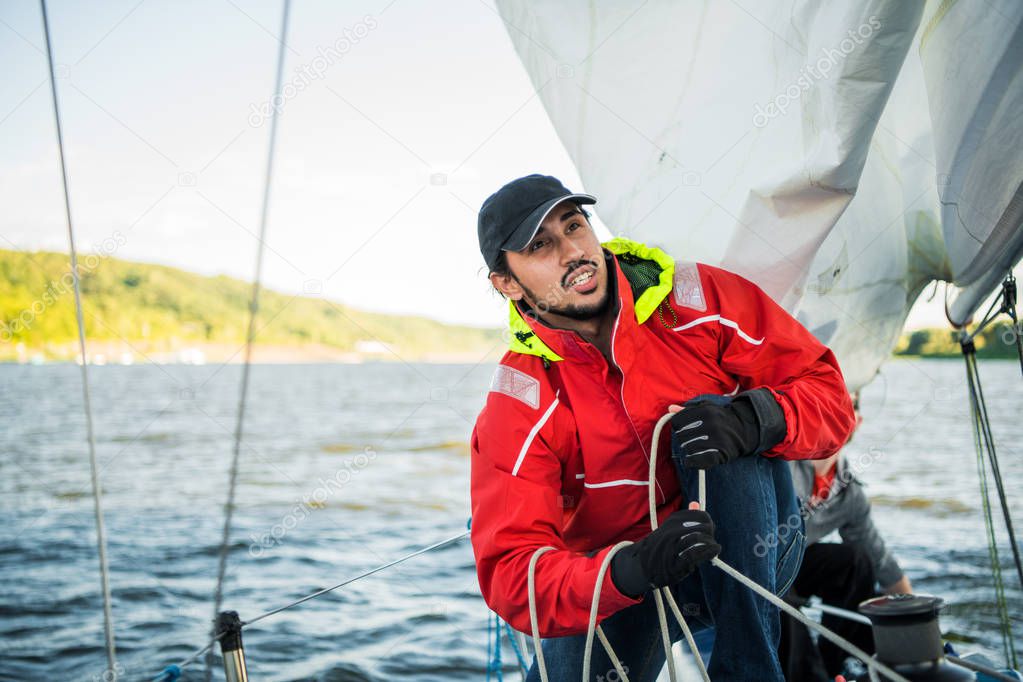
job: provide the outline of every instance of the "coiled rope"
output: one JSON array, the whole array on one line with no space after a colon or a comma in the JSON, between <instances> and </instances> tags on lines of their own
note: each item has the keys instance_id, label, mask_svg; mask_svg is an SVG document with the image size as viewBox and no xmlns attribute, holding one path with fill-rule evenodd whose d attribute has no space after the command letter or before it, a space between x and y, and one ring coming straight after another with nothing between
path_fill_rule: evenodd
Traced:
<instances>
[{"instance_id":1,"label":"coiled rope","mask_svg":"<svg viewBox=\"0 0 1023 682\"><path fill-rule=\"evenodd\" d=\"M861 661L867 666L873 680L879 672L895 682L909 682L906 678L829 629L807 617L800 611L724 562L716 556L710 563L766 600ZM710 679L695 642L678 606L667 587L654 590L669 676L672 682L677 680L662 597L670 604L673 612L683 631L705 682ZM602 562L596 581L588 626L583 665L583 682L588 682L590 657L593 637L595 630L622 680L628 680L603 632L596 624L596 614L603 580L614 553L631 543L626 541L616 544ZM531 628L539 673L543 682L549 682L539 635L535 588L535 570L537 561L541 555L556 548L547 546L535 551L528 566L527 583ZM656 456L661 432L674 413L668 412L659 419L654 428L650 450L648 492L652 530L656 530L658 524L656 516ZM706 472L701 469L698 473L698 503L700 509L706 509Z\"/></svg>"},{"instance_id":2,"label":"coiled rope","mask_svg":"<svg viewBox=\"0 0 1023 682\"><path fill-rule=\"evenodd\" d=\"M59 163L61 171L66 221L70 255L79 346L81 357L80 363L91 481L103 604L105 645L108 665L107 672L115 681L118 677L110 585L106 538L102 505L102 491L100 486L95 441L82 302L75 238L71 214L68 173L65 161L63 137L47 8L45 0L40 0L45 41L50 86L56 130Z\"/></svg>"},{"instance_id":3,"label":"coiled rope","mask_svg":"<svg viewBox=\"0 0 1023 682\"><path fill-rule=\"evenodd\" d=\"M268 150L261 209L255 273L253 281L236 423L227 497L224 508L224 521L218 555L217 579L214 595L213 623L211 627L211 636L216 635L216 621L221 609L223 598L223 588L230 545L230 538L235 500L240 454L250 375L252 350L256 329L267 226L268 208L273 174L279 106L271 106ZM270 101L277 102L282 88L283 72L290 6L290 0L284 0L283 5L274 94ZM214 653L211 646L205 657L205 682L211 681Z\"/></svg>"}]
</instances>

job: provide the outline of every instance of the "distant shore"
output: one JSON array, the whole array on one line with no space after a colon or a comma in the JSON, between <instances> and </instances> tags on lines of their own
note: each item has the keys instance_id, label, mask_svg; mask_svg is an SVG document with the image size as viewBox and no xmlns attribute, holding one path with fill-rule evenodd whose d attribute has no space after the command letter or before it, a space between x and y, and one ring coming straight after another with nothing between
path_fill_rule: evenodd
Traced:
<instances>
[{"instance_id":1,"label":"distant shore","mask_svg":"<svg viewBox=\"0 0 1023 682\"><path fill-rule=\"evenodd\" d=\"M411 362L453 364L498 361L506 349L504 344L476 351L409 353L378 344L370 352L348 351L320 344L288 345L256 344L253 348L251 361L256 364L315 364L319 363L354 364L369 362ZM190 344L177 346L170 344L129 344L122 342L90 342L87 346L89 365L177 364L188 365L219 364L233 364L245 362L245 350L243 344ZM13 348L0 356L0 362L22 364L81 363L77 347L68 343L46 348Z\"/></svg>"},{"instance_id":2,"label":"distant shore","mask_svg":"<svg viewBox=\"0 0 1023 682\"><path fill-rule=\"evenodd\" d=\"M368 362L416 362L446 364L459 363L497 362L508 348L495 328L487 339L490 343L450 352L427 349L416 351L377 341L357 343L355 351L318 343L292 344L255 343L251 361L257 364L356 364ZM174 364L193 365L242 363L245 355L243 343L204 343L172 338L161 341L90 339L87 346L90 365ZM891 359L960 359L962 354L953 332L946 330L917 330L905 333L892 353ZM0 343L0 363L45 364L80 361L77 343L67 341L33 347L20 343ZM1015 359L1017 351L1009 332L1013 328L1002 325L976 338L978 357L982 359Z\"/></svg>"}]
</instances>

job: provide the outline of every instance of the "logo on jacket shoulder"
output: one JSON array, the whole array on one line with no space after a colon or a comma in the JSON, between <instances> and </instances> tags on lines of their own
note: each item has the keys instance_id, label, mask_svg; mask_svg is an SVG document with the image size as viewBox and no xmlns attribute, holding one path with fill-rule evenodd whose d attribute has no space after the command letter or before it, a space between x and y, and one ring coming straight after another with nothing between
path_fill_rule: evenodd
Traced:
<instances>
[{"instance_id":1,"label":"logo on jacket shoulder","mask_svg":"<svg viewBox=\"0 0 1023 682\"><path fill-rule=\"evenodd\" d=\"M674 277L674 296L678 305L699 311L704 313L707 308L697 265L692 262L676 262Z\"/></svg>"},{"instance_id":2,"label":"logo on jacket shoulder","mask_svg":"<svg viewBox=\"0 0 1023 682\"><path fill-rule=\"evenodd\" d=\"M537 379L525 373L505 365L498 365L491 382L490 391L504 394L521 401L535 409L539 407L539 399L540 387Z\"/></svg>"}]
</instances>

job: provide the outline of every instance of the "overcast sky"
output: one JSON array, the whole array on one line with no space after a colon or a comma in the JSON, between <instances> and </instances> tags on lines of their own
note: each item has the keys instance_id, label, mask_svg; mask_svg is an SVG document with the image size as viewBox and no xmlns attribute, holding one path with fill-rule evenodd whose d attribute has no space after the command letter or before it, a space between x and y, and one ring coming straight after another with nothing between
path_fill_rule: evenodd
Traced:
<instances>
[{"instance_id":1,"label":"overcast sky","mask_svg":"<svg viewBox=\"0 0 1023 682\"><path fill-rule=\"evenodd\" d=\"M446 321L490 326L503 324L506 308L487 283L475 235L476 211L484 198L509 179L533 172L554 173L574 189L584 189L534 92L492 3L482 0L452 0L442 5L417 0L332 2L304 0L294 3L286 45L285 82L292 85L282 104L264 273L264 284L279 291L317 293L368 310L422 314ZM157 0L106 0L94 3L52 0L49 4L76 229L81 250L99 249L105 238L121 233L117 258L167 264L206 274L222 273L245 279L253 277L269 125L267 115L281 26L278 0L212 0L170 3ZM6 66L0 92L0 248L67 250L40 12L35 0L10 0L0 5L0 62ZM918 305L910 324L942 325L939 296L929 305Z\"/></svg>"}]
</instances>

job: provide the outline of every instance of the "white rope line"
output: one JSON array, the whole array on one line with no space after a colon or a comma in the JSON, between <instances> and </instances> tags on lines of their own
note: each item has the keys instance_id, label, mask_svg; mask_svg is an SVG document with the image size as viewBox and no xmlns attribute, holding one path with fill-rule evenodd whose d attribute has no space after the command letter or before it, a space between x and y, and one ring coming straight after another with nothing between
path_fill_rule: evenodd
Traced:
<instances>
[{"instance_id":1,"label":"white rope line","mask_svg":"<svg viewBox=\"0 0 1023 682\"><path fill-rule=\"evenodd\" d=\"M597 617L604 578L609 568L611 560L617 552L633 543L629 541L622 541L613 546L603 559L598 572L592 598L584 652L582 681L588 682L594 632L597 626ZM610 652L610 642L606 646ZM619 670L619 674L624 671Z\"/></svg>"},{"instance_id":2,"label":"white rope line","mask_svg":"<svg viewBox=\"0 0 1023 682\"><path fill-rule=\"evenodd\" d=\"M534 552L530 560L527 573L527 581L529 612L535 656L537 661L538 668L542 682L548 682L548 678L539 631L535 587L535 570L537 561L544 553L557 550L551 546L544 546Z\"/></svg>"},{"instance_id":3,"label":"white rope line","mask_svg":"<svg viewBox=\"0 0 1023 682\"><path fill-rule=\"evenodd\" d=\"M251 365L252 347L255 335L261 285L261 280L266 241L268 209L273 173L279 107L271 107L269 139L262 200L255 274L253 282L235 432L224 521L218 557L217 578L214 593L213 623L211 627L211 638L216 632L216 621L222 605L225 574L229 548L244 422L246 411ZM283 0L282 25L277 58L277 66L274 93L275 97L281 93L290 7L290 0ZM205 657L205 682L211 681L214 656L212 647Z\"/></svg>"},{"instance_id":4,"label":"white rope line","mask_svg":"<svg viewBox=\"0 0 1023 682\"><path fill-rule=\"evenodd\" d=\"M623 665L615 653L601 626L597 624L596 633L611 661L622 682L630 682Z\"/></svg>"},{"instance_id":5,"label":"white rope line","mask_svg":"<svg viewBox=\"0 0 1023 682\"><path fill-rule=\"evenodd\" d=\"M665 659L670 682L677 682L677 673L674 663L674 659L671 648L671 642L661 589L653 590L653 592L663 648L665 653Z\"/></svg>"},{"instance_id":6,"label":"white rope line","mask_svg":"<svg viewBox=\"0 0 1023 682\"><path fill-rule=\"evenodd\" d=\"M867 665L872 679L876 679L878 671L896 682L909 682L906 678L827 628L807 617L800 611L724 562L717 556L710 563L807 627L815 631ZM660 588L654 591L670 680L676 679L670 641L662 597L666 599L686 638L704 681L710 682L709 675L688 625L668 588ZM542 682L549 682L539 634L535 589L535 570L538 557L549 551L554 551L555 547L545 546L535 551L530 561L527 578L530 618L537 664ZM593 636L597 629L596 619L603 580L614 554L622 548L633 543L626 541L615 545L605 557L599 570L592 600L583 663L583 681L588 680ZM656 510L656 478L657 448L661 432L674 413L668 412L659 419L654 428L649 461L648 496L651 529L656 530L658 526ZM706 470L698 470L698 502L700 509L706 509ZM599 636L613 663L617 661L610 644L600 631ZM615 663L618 674L624 677L624 671Z\"/></svg>"},{"instance_id":7,"label":"white rope line","mask_svg":"<svg viewBox=\"0 0 1023 682\"><path fill-rule=\"evenodd\" d=\"M861 661L870 668L878 671L898 682L909 682L908 680L858 647L852 644L829 629L807 617L798 609L792 606L724 562L720 558L716 557L710 561L727 574L765 599L784 611L807 627L815 630L821 635Z\"/></svg>"},{"instance_id":8,"label":"white rope line","mask_svg":"<svg viewBox=\"0 0 1023 682\"><path fill-rule=\"evenodd\" d=\"M109 674L116 680L118 676L116 654L105 528L103 519L102 498L97 461L91 398L79 271L69 196L69 180L65 159L61 119L57 93L51 37L45 0L40 0L47 55L49 77L56 131L59 161L62 177L65 212L70 255L79 346L81 357L80 370L81 374L92 491L104 617L104 635Z\"/></svg>"},{"instance_id":9,"label":"white rope line","mask_svg":"<svg viewBox=\"0 0 1023 682\"><path fill-rule=\"evenodd\" d=\"M788 614L809 628L816 630L819 634L862 661L874 675L874 669L899 682L908 682L907 679L862 650L822 625L808 618L800 611L727 564L716 556L710 563ZM660 434L664 424L670 420L674 413L668 412L659 419L655 427L650 454L650 478L649 493L651 524L655 529L657 524L656 515L654 482L657 448ZM706 471L702 469L698 471L699 491L699 505L702 510L706 508ZM700 656L695 647L695 642L691 642L694 655L700 661Z\"/></svg>"},{"instance_id":10,"label":"white rope line","mask_svg":"<svg viewBox=\"0 0 1023 682\"><path fill-rule=\"evenodd\" d=\"M628 677L620 661L603 631L596 623L596 616L599 608L600 590L611 559L617 551L633 543L625 541L614 546L605 557L599 570L592 601L583 665L583 680L587 680L590 664L592 643L595 632L603 646L618 674L624 682L628 682ZM535 655L539 674L542 682L549 682L539 631L535 584L535 573L537 561L543 554L557 549L551 546L546 546L537 549L531 557L527 574L527 582L530 622Z\"/></svg>"},{"instance_id":11,"label":"white rope line","mask_svg":"<svg viewBox=\"0 0 1023 682\"><path fill-rule=\"evenodd\" d=\"M950 654L945 654L944 658L951 663L973 671L983 673L991 678L1005 682L1019 682L1019 678L1015 676L1011 676L985 665L980 664L974 661L967 660Z\"/></svg>"},{"instance_id":12,"label":"white rope line","mask_svg":"<svg viewBox=\"0 0 1023 682\"><path fill-rule=\"evenodd\" d=\"M330 587L319 590L287 604L265 612L251 619L241 622L242 626L246 627L275 614L340 588L356 581L413 558L458 541L468 536L471 532L467 530L448 538L435 543L373 568ZM177 667L182 669L191 663L208 650L226 633L222 632L214 635L206 645L178 663ZM161 673L156 680L165 678L165 674Z\"/></svg>"},{"instance_id":13,"label":"white rope line","mask_svg":"<svg viewBox=\"0 0 1023 682\"><path fill-rule=\"evenodd\" d=\"M803 607L804 610L816 611L836 616L870 626L871 622L869 618L860 614L820 602L816 602Z\"/></svg>"},{"instance_id":14,"label":"white rope line","mask_svg":"<svg viewBox=\"0 0 1023 682\"><path fill-rule=\"evenodd\" d=\"M293 607L305 602L323 595L388 568L406 561L410 559L440 548L458 541L468 536L471 532L467 530L456 535L427 546L386 563L382 564L332 586L317 591L284 605L265 612L253 618L242 622L242 626L248 626L275 614Z\"/></svg>"},{"instance_id":15,"label":"white rope line","mask_svg":"<svg viewBox=\"0 0 1023 682\"><path fill-rule=\"evenodd\" d=\"M667 595L669 604L676 619L681 627L688 644L695 660L702 679L706 682L709 682L709 675L692 633L669 589L667 588L661 588Z\"/></svg>"},{"instance_id":16,"label":"white rope line","mask_svg":"<svg viewBox=\"0 0 1023 682\"><path fill-rule=\"evenodd\" d=\"M656 530L659 526L656 510L656 462L657 448L663 428L670 420L674 413L668 412L660 418L655 425L652 437L651 454L649 462L648 479L648 499L651 530ZM655 598L659 592L663 594L683 632L704 682L710 682L709 675L690 628L684 618L682 613L669 588L664 587L655 592ZM705 480L701 474L700 481L700 508L705 509ZM672 675L674 662L670 649L670 642L666 654L670 679L675 679ZM662 636L667 639L667 627L666 622L662 626ZM663 609L658 598L659 611Z\"/></svg>"}]
</instances>

